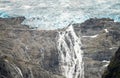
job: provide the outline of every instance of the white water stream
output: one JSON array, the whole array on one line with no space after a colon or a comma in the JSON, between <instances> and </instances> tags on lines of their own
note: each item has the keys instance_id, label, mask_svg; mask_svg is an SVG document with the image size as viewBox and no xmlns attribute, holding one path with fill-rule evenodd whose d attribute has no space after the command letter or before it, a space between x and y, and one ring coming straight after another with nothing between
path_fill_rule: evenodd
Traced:
<instances>
[{"instance_id":1,"label":"white water stream","mask_svg":"<svg viewBox=\"0 0 120 78\"><path fill-rule=\"evenodd\" d=\"M77 37L76 33L75 33L72 25L70 26L64 31L59 32L58 43L59 56L60 64L60 69L62 73L62 75L63 75L67 78L84 78L84 64L82 60L83 54L82 56L83 52L81 49L81 39L78 37Z\"/></svg>"}]
</instances>

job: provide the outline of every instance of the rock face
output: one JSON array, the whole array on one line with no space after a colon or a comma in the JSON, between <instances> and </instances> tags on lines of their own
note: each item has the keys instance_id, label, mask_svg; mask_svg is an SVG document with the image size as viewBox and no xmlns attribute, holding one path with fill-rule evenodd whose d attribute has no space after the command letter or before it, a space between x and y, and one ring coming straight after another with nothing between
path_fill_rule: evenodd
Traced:
<instances>
[{"instance_id":1,"label":"rock face","mask_svg":"<svg viewBox=\"0 0 120 78\"><path fill-rule=\"evenodd\" d=\"M84 60L85 65L84 63L85 71L85 78L101 78L101 74L102 74L104 69L105 69L109 62L111 57L113 56L117 49L119 44L120 44L120 24L119 22L115 22L111 19L104 18L100 19L94 18L95 19L90 19L81 24L73 24L74 26L74 28L79 37L83 38L82 39L82 44L83 44L82 48L84 52L84 58L85 62Z\"/></svg>"},{"instance_id":2,"label":"rock face","mask_svg":"<svg viewBox=\"0 0 120 78\"><path fill-rule=\"evenodd\" d=\"M60 62L57 44L58 39L57 39L59 30L60 31L65 31L66 28L62 29L54 30L37 30L33 28L29 28L28 26L20 24L26 18L22 17L19 17L15 18L0 18L0 77L3 78L66 78L61 74L59 66ZM79 38L81 38L82 44L81 49L83 50L84 54L83 58L84 64L85 78L101 78L101 75L106 67L106 65L114 53L117 49L120 41L120 23L114 21L110 19L101 19L93 18L95 19L90 19L81 24L73 24L75 33L76 33Z\"/></svg>"},{"instance_id":3,"label":"rock face","mask_svg":"<svg viewBox=\"0 0 120 78\"><path fill-rule=\"evenodd\" d=\"M116 52L113 58L112 58L110 63L108 67L107 68L107 69L103 75L103 77L101 78L120 78L120 47Z\"/></svg>"},{"instance_id":4,"label":"rock face","mask_svg":"<svg viewBox=\"0 0 120 78\"><path fill-rule=\"evenodd\" d=\"M20 18L1 19L0 22L0 51L1 63L0 61L1 69L1 76L4 78L41 78L63 78L63 76L59 75L58 64L59 62L57 57L58 57L56 46L56 42L55 38L57 34L55 33L58 31L48 31L40 30L42 31L36 30L31 29L24 25L21 25L21 22L25 19L22 17L18 17Z\"/></svg>"}]
</instances>

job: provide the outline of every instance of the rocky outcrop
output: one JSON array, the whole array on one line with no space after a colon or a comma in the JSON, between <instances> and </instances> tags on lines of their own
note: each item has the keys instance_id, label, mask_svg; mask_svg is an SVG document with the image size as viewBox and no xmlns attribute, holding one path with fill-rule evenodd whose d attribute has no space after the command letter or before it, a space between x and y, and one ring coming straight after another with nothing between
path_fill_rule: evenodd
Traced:
<instances>
[{"instance_id":1,"label":"rocky outcrop","mask_svg":"<svg viewBox=\"0 0 120 78\"><path fill-rule=\"evenodd\" d=\"M56 42L55 38L57 34L55 33L58 31L47 31L41 30L41 31L28 28L28 26L22 25L21 24L21 23L24 19L24 17L17 17L19 18L2 19L1 17L0 22L0 57L2 58L0 63L1 67L1 76L4 78L41 78L65 78L60 75L59 76L58 63L59 62L57 57L58 57L56 46Z\"/></svg>"},{"instance_id":2,"label":"rocky outcrop","mask_svg":"<svg viewBox=\"0 0 120 78\"><path fill-rule=\"evenodd\" d=\"M98 19L96 18L92 18L90 19L85 21L84 23L80 24L73 24L74 26L74 28L78 36L81 37L82 41L82 48L84 52L84 58L85 62L84 60L85 66L85 78L101 78L101 75L108 64L111 58L114 54L118 47L120 43L120 30L119 26L120 28L120 23L118 22L114 22L114 20L107 18Z\"/></svg>"},{"instance_id":3,"label":"rocky outcrop","mask_svg":"<svg viewBox=\"0 0 120 78\"><path fill-rule=\"evenodd\" d=\"M110 64L108 65L107 69L104 73L102 78L120 78L120 47L116 52L114 56L111 60Z\"/></svg>"},{"instance_id":4,"label":"rocky outcrop","mask_svg":"<svg viewBox=\"0 0 120 78\"><path fill-rule=\"evenodd\" d=\"M7 78L56 78L65 78L61 74L59 67L59 60L58 56L59 56L58 52L57 43L58 32L60 31L64 31L66 29L52 30L38 30L33 28L29 28L29 26L23 25L21 23L26 18L22 17L18 17L16 18L0 18L0 77ZM80 39L81 37L82 44L81 48L84 52L83 61L84 59L84 64L85 78L101 78L101 75L106 67L107 64L110 59L114 53L116 51L120 41L120 36L119 38L120 32L120 23L116 22L115 22L111 19L101 19L93 18L95 19L90 19L81 24L73 24L75 32Z\"/></svg>"}]
</instances>

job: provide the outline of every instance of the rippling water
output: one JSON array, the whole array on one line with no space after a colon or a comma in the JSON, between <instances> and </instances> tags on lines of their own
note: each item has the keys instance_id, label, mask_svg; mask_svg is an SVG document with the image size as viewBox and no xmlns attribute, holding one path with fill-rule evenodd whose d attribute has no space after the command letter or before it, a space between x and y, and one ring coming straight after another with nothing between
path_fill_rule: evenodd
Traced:
<instances>
[{"instance_id":1,"label":"rippling water","mask_svg":"<svg viewBox=\"0 0 120 78\"><path fill-rule=\"evenodd\" d=\"M105 17L109 17L115 19L115 21L119 21L120 19L120 0L0 0L0 11L1 17L8 17L8 15L13 16L25 16L27 19L22 23L29 25L33 27L39 27L41 29L52 29L61 28L66 26L70 23L72 22L75 23L80 23L86 20L87 19L94 17L100 18ZM2 11L2 15L1 13ZM4 12L6 13L3 13Z\"/></svg>"}]
</instances>

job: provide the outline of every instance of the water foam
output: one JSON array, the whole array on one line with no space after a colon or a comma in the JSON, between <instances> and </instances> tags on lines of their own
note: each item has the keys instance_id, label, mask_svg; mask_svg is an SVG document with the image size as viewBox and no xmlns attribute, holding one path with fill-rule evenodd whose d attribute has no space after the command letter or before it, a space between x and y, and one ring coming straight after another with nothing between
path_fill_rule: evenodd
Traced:
<instances>
[{"instance_id":1,"label":"water foam","mask_svg":"<svg viewBox=\"0 0 120 78\"><path fill-rule=\"evenodd\" d=\"M78 38L74 31L73 26L69 26L65 31L61 31L60 30L58 39L57 43L58 42L59 58L60 64L59 62L60 68L60 70L62 74L63 75L67 78L84 78L84 64L82 60L83 55L83 51L81 49L81 42L79 36Z\"/></svg>"},{"instance_id":2,"label":"water foam","mask_svg":"<svg viewBox=\"0 0 120 78\"><path fill-rule=\"evenodd\" d=\"M25 24L30 25L32 27L39 27L39 29L53 29L66 27L71 21L74 21L74 23L79 23L83 22L88 19L91 18L97 17L100 18L104 18L102 17L108 18L108 17L113 19L116 21L114 22L120 21L120 17L119 12L120 14L120 2L119 0L113 1L115 0L0 0L0 10L4 11L11 15L12 16L25 16L26 18L26 20L22 23ZM4 17L3 15L2 17Z\"/></svg>"}]
</instances>

